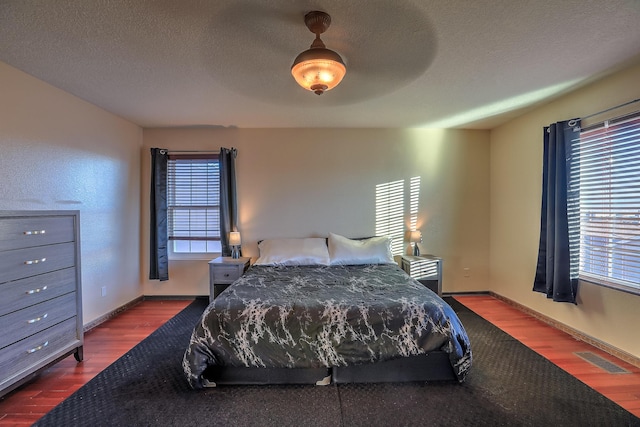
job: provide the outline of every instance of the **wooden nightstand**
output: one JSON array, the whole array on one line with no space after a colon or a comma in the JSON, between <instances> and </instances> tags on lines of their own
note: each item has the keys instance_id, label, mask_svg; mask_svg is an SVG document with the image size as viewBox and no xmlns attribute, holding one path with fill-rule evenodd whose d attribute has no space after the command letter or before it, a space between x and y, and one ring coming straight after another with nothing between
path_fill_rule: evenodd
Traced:
<instances>
[{"instance_id":1,"label":"wooden nightstand","mask_svg":"<svg viewBox=\"0 0 640 427\"><path fill-rule=\"evenodd\" d=\"M408 255L402 255L401 268L411 276L440 296L442 295L442 259L431 255L412 256Z\"/></svg>"},{"instance_id":2,"label":"wooden nightstand","mask_svg":"<svg viewBox=\"0 0 640 427\"><path fill-rule=\"evenodd\" d=\"M210 303L214 299L231 284L236 280L241 277L248 268L250 264L250 257L241 257L236 259L229 257L219 257L209 262L210 284L210 290L209 299Z\"/></svg>"}]
</instances>

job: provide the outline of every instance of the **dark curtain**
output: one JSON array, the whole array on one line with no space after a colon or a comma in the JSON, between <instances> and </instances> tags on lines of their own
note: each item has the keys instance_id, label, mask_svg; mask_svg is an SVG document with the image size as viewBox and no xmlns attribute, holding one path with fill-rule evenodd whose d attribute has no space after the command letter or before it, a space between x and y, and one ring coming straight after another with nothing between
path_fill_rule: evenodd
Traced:
<instances>
[{"instance_id":1,"label":"dark curtain","mask_svg":"<svg viewBox=\"0 0 640 427\"><path fill-rule=\"evenodd\" d=\"M576 303L576 297L578 281L577 274L572 275L572 261L576 263L575 250L570 248L568 199L569 195L569 177L571 157L571 141L579 136L579 125L577 120L556 123L544 128L543 188L542 193L541 225L538 260L533 290L544 293L554 301Z\"/></svg>"},{"instance_id":2,"label":"dark curtain","mask_svg":"<svg viewBox=\"0 0 640 427\"><path fill-rule=\"evenodd\" d=\"M168 238L167 215L167 174L168 154L167 149L151 148L151 171L150 206L150 268L149 279L163 281L168 279Z\"/></svg>"},{"instance_id":3,"label":"dark curtain","mask_svg":"<svg viewBox=\"0 0 640 427\"><path fill-rule=\"evenodd\" d=\"M235 166L235 159L238 151L234 148L230 149L225 148L221 148L219 157L220 167L220 233L222 252L222 256L231 256L231 248L229 244L229 232L233 231L237 231L237 208L236 189Z\"/></svg>"}]
</instances>

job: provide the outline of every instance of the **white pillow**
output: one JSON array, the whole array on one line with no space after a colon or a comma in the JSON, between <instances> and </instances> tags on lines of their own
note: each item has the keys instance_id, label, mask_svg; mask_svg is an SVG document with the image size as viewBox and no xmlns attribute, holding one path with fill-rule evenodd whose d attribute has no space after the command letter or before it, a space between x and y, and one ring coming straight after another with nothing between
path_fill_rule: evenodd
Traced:
<instances>
[{"instance_id":1,"label":"white pillow","mask_svg":"<svg viewBox=\"0 0 640 427\"><path fill-rule=\"evenodd\" d=\"M260 256L255 263L257 265L329 265L330 261L326 240L325 238L295 238L291 239L265 239L258 244Z\"/></svg>"},{"instance_id":2,"label":"white pillow","mask_svg":"<svg viewBox=\"0 0 640 427\"><path fill-rule=\"evenodd\" d=\"M328 240L328 245L331 265L349 265L372 264L384 264L395 263L390 247L391 245L391 238L386 236L380 237L376 237L360 240L354 240L330 232Z\"/></svg>"}]
</instances>

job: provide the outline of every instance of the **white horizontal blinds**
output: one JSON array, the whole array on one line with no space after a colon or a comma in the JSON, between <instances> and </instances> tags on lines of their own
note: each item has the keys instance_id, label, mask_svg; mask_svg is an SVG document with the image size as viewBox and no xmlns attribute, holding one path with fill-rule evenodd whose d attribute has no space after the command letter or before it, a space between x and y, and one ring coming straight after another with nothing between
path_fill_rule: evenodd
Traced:
<instances>
[{"instance_id":1,"label":"white horizontal blinds","mask_svg":"<svg viewBox=\"0 0 640 427\"><path fill-rule=\"evenodd\" d=\"M220 201L219 193L220 185L220 168L217 154L195 154L191 155L170 155L168 163L168 221L169 239L176 240L220 240L220 211L219 207Z\"/></svg>"},{"instance_id":2,"label":"white horizontal blinds","mask_svg":"<svg viewBox=\"0 0 640 427\"><path fill-rule=\"evenodd\" d=\"M569 239L570 261L570 277L574 279L579 277L580 267L580 175L579 162L580 156L579 135L577 139L570 142L570 165L567 198L567 212Z\"/></svg>"},{"instance_id":3,"label":"white horizontal blinds","mask_svg":"<svg viewBox=\"0 0 640 427\"><path fill-rule=\"evenodd\" d=\"M610 121L599 127L582 131L577 146L579 153L574 173L579 172L580 252L580 277L589 280L612 286L640 290L640 112L615 122Z\"/></svg>"}]
</instances>

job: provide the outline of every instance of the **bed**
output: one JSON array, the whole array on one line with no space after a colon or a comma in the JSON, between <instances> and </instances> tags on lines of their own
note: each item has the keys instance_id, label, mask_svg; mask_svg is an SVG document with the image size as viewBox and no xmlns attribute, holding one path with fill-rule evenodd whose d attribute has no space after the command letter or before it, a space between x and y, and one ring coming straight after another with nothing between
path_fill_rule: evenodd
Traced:
<instances>
[{"instance_id":1,"label":"bed","mask_svg":"<svg viewBox=\"0 0 640 427\"><path fill-rule=\"evenodd\" d=\"M183 368L190 386L196 389L224 384L276 384L287 383L320 384L357 382L456 380L462 382L471 366L472 352L466 331L452 308L437 295L401 270L390 255L388 238L352 239L330 234L328 239L278 239L260 242L260 256L247 272L209 304L194 329L183 359Z\"/></svg>"}]
</instances>

